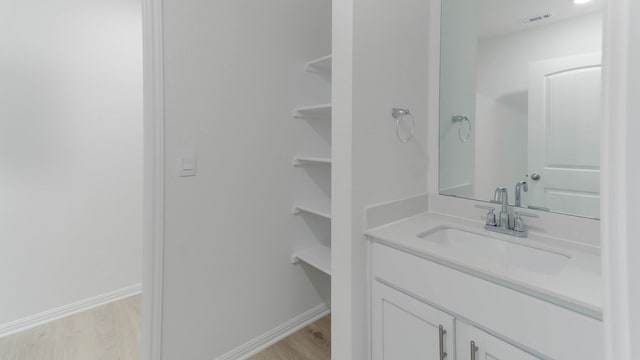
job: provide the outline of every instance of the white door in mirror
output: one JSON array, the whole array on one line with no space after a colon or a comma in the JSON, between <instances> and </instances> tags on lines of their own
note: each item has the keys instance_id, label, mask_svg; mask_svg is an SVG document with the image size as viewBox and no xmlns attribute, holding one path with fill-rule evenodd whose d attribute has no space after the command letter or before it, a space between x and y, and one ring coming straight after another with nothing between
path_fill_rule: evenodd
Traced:
<instances>
[{"instance_id":1,"label":"white door in mirror","mask_svg":"<svg viewBox=\"0 0 640 360\"><path fill-rule=\"evenodd\" d=\"M530 175L528 204L552 209L557 212L567 213L590 217L599 218L600 139L601 117L601 53L590 53L530 63L530 70L528 124L528 167Z\"/></svg>"}]
</instances>

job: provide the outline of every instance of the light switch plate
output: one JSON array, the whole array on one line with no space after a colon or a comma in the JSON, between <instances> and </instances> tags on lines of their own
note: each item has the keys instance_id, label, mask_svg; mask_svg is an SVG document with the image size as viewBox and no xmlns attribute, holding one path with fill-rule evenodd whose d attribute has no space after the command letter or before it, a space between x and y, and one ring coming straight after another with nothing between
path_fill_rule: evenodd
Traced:
<instances>
[{"instance_id":1,"label":"light switch plate","mask_svg":"<svg viewBox=\"0 0 640 360\"><path fill-rule=\"evenodd\" d=\"M197 159L195 151L191 151L187 152L184 152L179 162L179 177L188 177L196 175L197 165Z\"/></svg>"}]
</instances>

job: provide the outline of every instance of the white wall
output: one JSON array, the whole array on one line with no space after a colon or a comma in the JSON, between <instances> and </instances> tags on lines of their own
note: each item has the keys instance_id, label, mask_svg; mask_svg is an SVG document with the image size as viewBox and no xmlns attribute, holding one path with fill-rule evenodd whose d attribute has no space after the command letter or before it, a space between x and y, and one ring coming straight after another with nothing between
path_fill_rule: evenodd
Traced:
<instances>
[{"instance_id":1,"label":"white wall","mask_svg":"<svg viewBox=\"0 0 640 360\"><path fill-rule=\"evenodd\" d=\"M141 282L142 175L142 44L140 3L136 0L1 0L0 6L0 166L4 169L0 173L0 281L4 290L0 299L0 325L48 310L133 285Z\"/></svg>"},{"instance_id":2,"label":"white wall","mask_svg":"<svg viewBox=\"0 0 640 360\"><path fill-rule=\"evenodd\" d=\"M333 153L334 157L332 246L333 256L332 295L332 359L368 359L368 315L367 242L363 235L365 206L425 193L427 189L427 163L426 148L427 108L429 25L429 2L417 0L386 1L382 0L342 0L334 2L333 137ZM407 144L399 143L395 133L395 122L391 117L392 107L408 107L415 116L417 125L415 138Z\"/></svg>"},{"instance_id":3,"label":"white wall","mask_svg":"<svg viewBox=\"0 0 640 360\"><path fill-rule=\"evenodd\" d=\"M215 359L328 300L329 278L313 269L290 263L291 254L300 234L300 218L291 214L296 192L297 169L291 165L298 148L301 127L308 126L306 120L291 118L292 109L296 106L314 104L323 95L316 92L316 81L302 71L304 62L330 53L331 4L329 0L221 1L196 1L166 0L164 4L165 98L166 144L165 165L165 246L163 302L163 359ZM178 178L178 165L182 151L197 149L198 176L187 178Z\"/></svg>"},{"instance_id":4,"label":"white wall","mask_svg":"<svg viewBox=\"0 0 640 360\"><path fill-rule=\"evenodd\" d=\"M529 72L529 66L531 62L572 55L602 51L602 14L593 14L529 30L481 40L478 45L477 80L477 103L476 146L475 150L477 167L475 172L476 184L475 198L486 200L492 199L494 190L498 186L506 186L512 191L517 182L524 179L527 172L527 135Z\"/></svg>"}]
</instances>

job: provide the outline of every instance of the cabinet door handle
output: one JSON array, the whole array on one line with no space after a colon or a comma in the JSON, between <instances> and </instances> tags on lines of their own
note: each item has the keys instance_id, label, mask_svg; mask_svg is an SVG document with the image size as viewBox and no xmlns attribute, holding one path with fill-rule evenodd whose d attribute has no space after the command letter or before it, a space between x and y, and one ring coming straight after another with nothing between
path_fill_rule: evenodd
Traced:
<instances>
[{"instance_id":1,"label":"cabinet door handle","mask_svg":"<svg viewBox=\"0 0 640 360\"><path fill-rule=\"evenodd\" d=\"M476 360L476 354L478 350L478 345L477 347L475 341L471 341L470 344L470 359L472 360Z\"/></svg>"},{"instance_id":2,"label":"cabinet door handle","mask_svg":"<svg viewBox=\"0 0 640 360\"><path fill-rule=\"evenodd\" d=\"M447 356L447 352L445 350L444 341L444 337L447 332L446 331L442 325L440 325L439 328L439 348L440 360L444 360Z\"/></svg>"}]
</instances>

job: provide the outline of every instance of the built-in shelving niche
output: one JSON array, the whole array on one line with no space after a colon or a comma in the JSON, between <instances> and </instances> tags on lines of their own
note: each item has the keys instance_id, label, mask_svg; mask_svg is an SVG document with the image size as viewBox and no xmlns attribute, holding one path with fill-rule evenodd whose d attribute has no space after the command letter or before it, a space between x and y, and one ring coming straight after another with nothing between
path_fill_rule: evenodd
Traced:
<instances>
[{"instance_id":1,"label":"built-in shelving niche","mask_svg":"<svg viewBox=\"0 0 640 360\"><path fill-rule=\"evenodd\" d=\"M330 75L332 68L332 55L328 55L307 62L304 66L304 70L308 72L321 73L321 74Z\"/></svg>"},{"instance_id":2,"label":"built-in shelving niche","mask_svg":"<svg viewBox=\"0 0 640 360\"><path fill-rule=\"evenodd\" d=\"M316 157L304 156L296 156L293 161L293 165L296 166L320 165L330 165L332 161L331 158Z\"/></svg>"},{"instance_id":3,"label":"built-in shelving niche","mask_svg":"<svg viewBox=\"0 0 640 360\"><path fill-rule=\"evenodd\" d=\"M321 244L317 244L304 249L299 250L294 252L292 256L292 263L297 263L301 261L306 263L319 270L331 276L331 248L325 245Z\"/></svg>"},{"instance_id":4,"label":"built-in shelving niche","mask_svg":"<svg viewBox=\"0 0 640 360\"><path fill-rule=\"evenodd\" d=\"M295 108L293 112L293 117L298 118L305 118L322 119L327 121L331 121L331 112L332 108L331 104L320 104L318 105L314 105Z\"/></svg>"},{"instance_id":5,"label":"built-in shelving niche","mask_svg":"<svg viewBox=\"0 0 640 360\"><path fill-rule=\"evenodd\" d=\"M331 216L330 209L323 209L311 206L299 205L295 205L293 209L293 213L294 215L298 215L302 213L312 214L326 219L331 219Z\"/></svg>"},{"instance_id":6,"label":"built-in shelving niche","mask_svg":"<svg viewBox=\"0 0 640 360\"><path fill-rule=\"evenodd\" d=\"M331 249L330 245L331 217L331 163L330 149L331 143L330 134L332 105L320 102L317 104L293 108L292 117L306 122L308 132L303 135L307 138L301 139L302 143L311 144L310 149L300 150L301 154L294 155L292 164L297 170L302 183L298 185L296 199L292 207L294 215L299 216L307 229L308 238L300 240L295 244L291 260L293 264L303 262L316 269L331 276ZM305 71L321 77L316 80L330 79L331 71L332 56L328 55L306 62L303 66Z\"/></svg>"}]
</instances>

